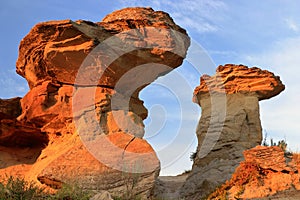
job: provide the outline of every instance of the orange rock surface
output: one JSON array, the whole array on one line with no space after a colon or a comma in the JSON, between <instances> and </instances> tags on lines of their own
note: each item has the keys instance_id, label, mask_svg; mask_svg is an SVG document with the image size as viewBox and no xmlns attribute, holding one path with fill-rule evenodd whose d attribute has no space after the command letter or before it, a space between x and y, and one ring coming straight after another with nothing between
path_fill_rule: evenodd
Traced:
<instances>
[{"instance_id":1,"label":"orange rock surface","mask_svg":"<svg viewBox=\"0 0 300 200\"><path fill-rule=\"evenodd\" d=\"M268 99L272 97L277 95L285 89L285 87L282 83L279 77L274 75L273 73L266 70L262 70L256 67L249 68L243 65L238 65L228 64L223 66L222 65L218 67L214 76L205 75L201 77L201 81L200 85L194 91L195 96L199 94L216 92L229 94L244 93L244 94L251 93L258 96L259 100Z\"/></svg>"},{"instance_id":2,"label":"orange rock surface","mask_svg":"<svg viewBox=\"0 0 300 200\"><path fill-rule=\"evenodd\" d=\"M21 41L17 63L17 73L26 78L31 88L46 80L67 84L74 84L79 69L86 57L98 45L102 42L113 40L108 46L111 48L100 49L97 55L101 57L93 66L85 66L89 68L81 76L77 77L77 84L88 85L95 85L93 78L103 70L105 65L107 64L104 58L113 57L115 51L119 46L114 47L116 40L123 49L125 43L128 47L128 52L124 51L125 55L118 55L108 67L103 76L98 80L96 84L114 87L115 83L129 70L136 66L148 63L159 63L164 64L171 68L175 68L181 65L184 56L189 45L189 40L186 36L186 31L175 24L168 14L160 11L156 12L150 8L127 8L108 15L101 22L95 23L81 20L77 21L68 20L44 22L36 25L25 38ZM178 38L174 36L174 31L181 33ZM155 74L162 73L157 71Z\"/></svg>"},{"instance_id":3,"label":"orange rock surface","mask_svg":"<svg viewBox=\"0 0 300 200\"><path fill-rule=\"evenodd\" d=\"M210 196L210 199L218 198L218 195L227 196L227 199L238 199L236 198L247 199L269 197L281 191L285 191L291 189L300 189L300 185L299 164L300 162L298 154L290 155L286 158L282 149L276 146L269 147L263 146L258 146L256 147L245 151L244 154L245 159L237 168L231 179L218 190Z\"/></svg>"},{"instance_id":4,"label":"orange rock surface","mask_svg":"<svg viewBox=\"0 0 300 200\"><path fill-rule=\"evenodd\" d=\"M171 17L166 13L148 8L127 8L111 13L100 22L95 23L81 20L77 21L68 20L44 22L36 25L20 43L17 65L17 73L24 77L28 82L30 90L22 99L0 100L0 176L11 175L19 175L30 181L34 181L46 187L55 189L60 188L63 183L76 183L86 189L93 190L107 190L116 196L121 196L127 192L131 180L135 178L135 187L134 193L145 199L149 197L160 168L159 161L152 147L143 139L144 131L143 119L147 118L147 111L138 97L139 91L159 77L180 66L187 52L190 42L185 30L175 24Z\"/></svg>"}]
</instances>

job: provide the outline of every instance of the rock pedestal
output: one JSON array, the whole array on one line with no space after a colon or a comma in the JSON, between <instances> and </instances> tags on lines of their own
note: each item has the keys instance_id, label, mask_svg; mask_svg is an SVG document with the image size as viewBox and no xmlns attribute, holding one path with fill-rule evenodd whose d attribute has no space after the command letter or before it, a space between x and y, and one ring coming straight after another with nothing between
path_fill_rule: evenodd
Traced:
<instances>
[{"instance_id":1,"label":"rock pedestal","mask_svg":"<svg viewBox=\"0 0 300 200\"><path fill-rule=\"evenodd\" d=\"M21 42L19 49L19 57L17 61L17 73L24 77L28 82L30 90L18 104L10 101L0 101L1 120L0 125L0 156L1 160L0 175L19 175L30 181L36 181L46 187L55 189L60 188L63 183L75 183L87 190L107 190L114 196L121 196L129 193L140 196L144 199L149 197L160 168L159 162L153 149L143 138L144 131L143 119L147 118L147 111L142 102L138 97L139 91L159 77L181 65L189 46L189 38L185 30L176 25L168 14L148 8L127 8L111 13L100 22L78 21L67 20L46 22L37 24ZM3 109L7 103L12 105L13 109Z\"/></svg>"},{"instance_id":2,"label":"rock pedestal","mask_svg":"<svg viewBox=\"0 0 300 200\"><path fill-rule=\"evenodd\" d=\"M259 100L267 99L278 94L284 90L284 86L281 82L279 78L272 73L255 67L251 68L240 65L226 65L217 67L216 75L211 77L207 75L202 76L200 86L195 89L194 94L194 102L199 104L202 110L201 117L197 128L198 146L191 173L181 190L181 196L187 199L200 199L205 197L217 187L224 183L225 181L230 179L235 169L243 159L243 151L254 147L262 143L262 131L259 113Z\"/></svg>"}]
</instances>

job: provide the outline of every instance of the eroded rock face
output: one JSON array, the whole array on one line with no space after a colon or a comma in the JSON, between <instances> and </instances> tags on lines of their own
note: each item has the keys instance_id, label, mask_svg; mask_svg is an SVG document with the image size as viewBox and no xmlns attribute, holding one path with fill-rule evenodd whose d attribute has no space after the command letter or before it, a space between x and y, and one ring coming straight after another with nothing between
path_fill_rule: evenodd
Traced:
<instances>
[{"instance_id":1,"label":"eroded rock face","mask_svg":"<svg viewBox=\"0 0 300 200\"><path fill-rule=\"evenodd\" d=\"M248 68L247 66L241 65L226 64L226 65L218 67L214 76L204 75L201 77L201 81L200 86L197 87L194 92L194 97L199 96L203 94L212 93L218 93L235 94L240 93L255 96L260 100L268 99L281 93L285 88L281 81L279 76L276 76L272 73L266 70L262 70L256 67Z\"/></svg>"},{"instance_id":2,"label":"eroded rock face","mask_svg":"<svg viewBox=\"0 0 300 200\"><path fill-rule=\"evenodd\" d=\"M201 85L194 90L194 102L198 103L202 109L201 118L198 125L197 130L198 143L197 154L194 160L192 171L181 191L181 196L190 199L201 199L207 195L227 180L229 180L235 169L243 159L243 151L254 147L262 143L262 131L259 113L259 100L267 99L278 94L284 90L284 86L281 82L279 78L272 73L255 67L251 68L240 65L226 65L224 66L219 66L215 75L211 77L207 75L201 76Z\"/></svg>"},{"instance_id":3,"label":"eroded rock face","mask_svg":"<svg viewBox=\"0 0 300 200\"><path fill-rule=\"evenodd\" d=\"M13 98L4 100L0 99L0 169L1 173L0 176L2 180L6 175L17 175L21 176L27 173L31 166L36 160L41 153L42 149L48 144L48 136L44 133L38 128L36 128L34 124L23 122L18 121L16 118L20 115L22 111L20 102L21 98Z\"/></svg>"},{"instance_id":4,"label":"eroded rock face","mask_svg":"<svg viewBox=\"0 0 300 200\"><path fill-rule=\"evenodd\" d=\"M0 99L0 112L4 119L4 114L6 117L7 118L15 118L19 116L22 112L20 101L22 99L18 97L10 99Z\"/></svg>"},{"instance_id":5,"label":"eroded rock face","mask_svg":"<svg viewBox=\"0 0 300 200\"><path fill-rule=\"evenodd\" d=\"M129 8L114 12L104 18L102 22L96 23L84 21L75 21L68 20L47 22L36 25L25 38L21 41L18 62L17 60L17 72L28 80L29 85L31 88L46 80L50 80L66 84L74 84L78 70L84 60L91 51L100 43L114 36L117 38L111 42L118 42L119 44L113 43L109 43L112 53L108 48L105 52L100 52L96 55L101 56L101 53L105 54L102 58L98 60L97 66L87 66L86 74L79 76L77 84L86 85L95 85L94 80L91 80L95 73L105 73L102 78L96 80L98 84L113 87L115 83L129 70L138 65L149 63L158 63L165 64L171 68L175 68L182 63L182 58L186 53L185 49L189 46L189 40L185 37L187 32L175 24L168 14L161 12L155 12L151 9L141 8ZM105 61L103 58L113 57L117 47L124 47L121 45L127 45L129 52L124 51L127 55L117 55L113 61L105 72L100 71L104 69ZM182 33L179 38L176 38L172 30ZM170 53L177 51L178 54Z\"/></svg>"},{"instance_id":6,"label":"eroded rock face","mask_svg":"<svg viewBox=\"0 0 300 200\"><path fill-rule=\"evenodd\" d=\"M176 25L168 14L160 11L155 11L150 8L127 8L112 13L104 18L102 22L74 21L69 20L45 22L36 25L21 42L19 50L19 57L17 61L17 73L24 77L28 82L30 90L21 101L22 113L15 114L8 111L16 123L29 124L47 137L46 147L34 157L24 170L16 170L22 167L22 162L16 162L11 165L3 165L0 169L0 174L16 171L27 179L37 181L42 184L55 189L61 187L62 182L71 183L76 183L86 189L97 190L108 190L113 196L121 196L127 192L128 188L132 188L132 194L137 194L144 199L148 198L160 169L159 162L153 149L143 138L144 131L143 119L147 118L147 111L142 102L138 97L139 91L159 77L181 65L189 46L189 39L185 30ZM35 141L32 134L28 133L26 138ZM19 136L12 132L8 133L15 137ZM0 136L0 145L5 140ZM1 153L10 155L11 151Z\"/></svg>"},{"instance_id":7,"label":"eroded rock face","mask_svg":"<svg viewBox=\"0 0 300 200\"><path fill-rule=\"evenodd\" d=\"M239 198L244 199L250 199L255 198L260 199L264 197L269 197L281 191L294 190L292 189L300 190L299 171L299 155L296 154L286 157L282 149L276 146L267 147L265 146L257 146L257 147L244 151L244 156L245 160L237 167L231 179L221 187L221 190L226 191L228 199L235 199ZM215 192L211 197L211 199L218 198L219 193Z\"/></svg>"}]
</instances>

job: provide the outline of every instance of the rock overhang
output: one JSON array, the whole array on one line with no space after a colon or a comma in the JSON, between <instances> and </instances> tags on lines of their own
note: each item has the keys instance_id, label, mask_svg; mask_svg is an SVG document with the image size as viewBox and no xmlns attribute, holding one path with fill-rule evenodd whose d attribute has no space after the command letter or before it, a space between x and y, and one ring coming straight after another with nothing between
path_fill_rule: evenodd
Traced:
<instances>
[{"instance_id":1,"label":"rock overhang","mask_svg":"<svg viewBox=\"0 0 300 200\"><path fill-rule=\"evenodd\" d=\"M98 67L93 69L89 68L90 73L82 75L82 80L77 76L77 81L79 85L95 85L94 81L89 81L89 76L93 76L97 72L103 73L104 77L98 81L97 85L109 85L113 87L118 78L129 70L139 65L151 62L166 65L172 69L182 65L182 60L185 56L190 42L185 30L175 24L171 17L167 13L160 11L155 11L150 8L128 8L116 11L104 18L102 22L95 23L81 20L77 21L65 20L40 23L33 28L29 33L21 42L19 49L19 57L17 61L17 73L26 78L31 88L45 80L51 80L63 83L74 84L79 69L88 55L102 42L114 38L108 45L112 47L118 42L122 44L122 48L126 45L131 47L122 51L125 55L119 55L110 63L105 63L103 57L112 55L116 49L109 51L106 49L98 49L98 54L103 56L97 62ZM101 72L101 70L106 70L106 72ZM107 64L111 66L104 66Z\"/></svg>"},{"instance_id":2,"label":"rock overhang","mask_svg":"<svg viewBox=\"0 0 300 200\"><path fill-rule=\"evenodd\" d=\"M257 96L258 99L261 100L269 99L281 93L285 89L285 85L281 81L279 76L275 76L274 73L255 67L250 68L246 66L242 65L227 64L225 65L220 65L217 69L215 75L211 76L207 75L203 75L200 80L200 86L196 87L194 91L194 101L197 102L197 97L201 98L199 96L210 93L211 94L236 94L238 93L253 96Z\"/></svg>"}]
</instances>

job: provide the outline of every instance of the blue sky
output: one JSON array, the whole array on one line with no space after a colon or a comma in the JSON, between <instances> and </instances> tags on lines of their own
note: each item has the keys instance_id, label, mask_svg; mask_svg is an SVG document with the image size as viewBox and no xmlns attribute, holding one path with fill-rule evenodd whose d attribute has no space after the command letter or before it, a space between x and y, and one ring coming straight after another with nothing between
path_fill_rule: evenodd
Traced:
<instances>
[{"instance_id":1,"label":"blue sky","mask_svg":"<svg viewBox=\"0 0 300 200\"><path fill-rule=\"evenodd\" d=\"M195 130L200 114L200 108L191 102L193 88L199 84L199 78L202 72L213 74L215 69L213 63L217 65L226 63L243 64L267 69L280 76L286 86L286 90L275 98L261 102L261 116L263 129L267 131L269 136L277 140L285 138L293 151L300 151L300 128L299 79L300 69L298 65L300 61L300 3L296 0L255 0L251 1L217 0L175 0L171 1L145 0L122 0L108 1L92 0L82 1L76 0L52 1L26 0L0 1L0 20L1 24L0 41L0 98L8 98L16 96L23 96L28 90L26 81L22 78L15 74L15 64L18 54L18 46L20 41L37 22L62 19L100 21L107 14L114 10L132 6L150 6L157 10L162 10L168 12L178 24L187 30L192 39L195 46L204 48L211 58L212 62L201 57L190 56L191 64L187 61L179 69L160 79L141 93L141 97L150 111L149 118L145 121L146 127L146 138L156 150L162 163L162 174L177 174L191 167L189 156L196 146Z\"/></svg>"}]
</instances>

